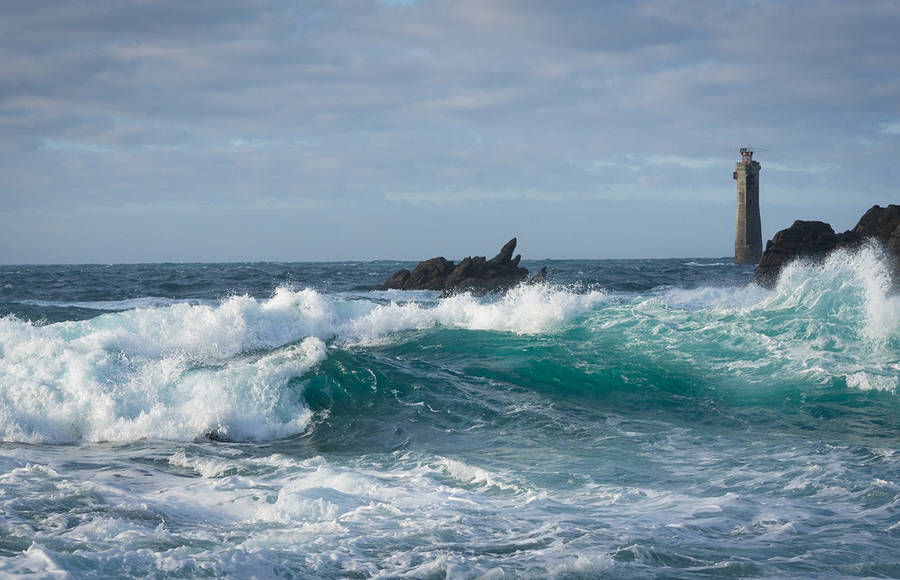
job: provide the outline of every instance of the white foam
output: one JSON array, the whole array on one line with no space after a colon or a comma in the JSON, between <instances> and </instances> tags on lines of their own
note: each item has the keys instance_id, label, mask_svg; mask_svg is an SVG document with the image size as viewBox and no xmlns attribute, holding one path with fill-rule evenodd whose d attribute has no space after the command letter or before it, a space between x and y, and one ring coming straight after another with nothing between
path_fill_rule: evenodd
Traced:
<instances>
[{"instance_id":1,"label":"white foam","mask_svg":"<svg viewBox=\"0 0 900 580\"><path fill-rule=\"evenodd\" d=\"M725 383L772 385L772 376L792 376L823 385L845 385L854 389L896 392L900 382L900 296L891 293L891 279L881 250L869 244L858 250L836 252L821 263L797 261L786 266L774 290L767 290L753 284L740 288L703 287L692 289L667 288L650 297L638 297L597 312L595 328L613 334L621 331L630 345L658 358L663 357L715 372L727 372Z\"/></svg>"},{"instance_id":2,"label":"white foam","mask_svg":"<svg viewBox=\"0 0 900 580\"><path fill-rule=\"evenodd\" d=\"M878 249L871 245L855 252L837 252L820 266L797 262L786 267L774 292L751 285L744 288L663 289L653 297L611 301L603 291L577 293L549 285L520 286L497 298L476 298L467 293L440 299L433 293L396 294L324 295L310 289L279 288L267 301L236 295L214 304L181 302L106 313L91 319L38 326L10 316L0 319L0 439L5 441L56 442L158 438L190 440L212 432L234 439L268 439L303 432L311 417L298 390L301 378L328 356L328 343L343 348L395 340L396 333L440 327L528 334L556 333L586 315L597 332L624 332L633 345L643 345L654 352L663 349L684 360L710 356L703 351L709 344L730 343L742 354L741 360L711 360L753 379L753 372L762 377L771 361L787 361L797 372L844 378L851 388L895 391L900 337L900 298L889 293L890 279Z\"/></svg>"},{"instance_id":3,"label":"white foam","mask_svg":"<svg viewBox=\"0 0 900 580\"><path fill-rule=\"evenodd\" d=\"M890 293L891 275L883 252L878 245L868 244L856 251L842 250L834 252L820 265L813 264L800 260L788 264L783 270L778 282L775 295L764 306L768 308L794 307L822 316L858 322L861 338L880 341L900 338L900 296Z\"/></svg>"},{"instance_id":4,"label":"white foam","mask_svg":"<svg viewBox=\"0 0 900 580\"><path fill-rule=\"evenodd\" d=\"M692 289L674 288L668 288L661 294L660 299L667 305L674 308L692 311L703 310L743 310L754 307L770 296L772 292L755 285L749 285L742 287L701 287Z\"/></svg>"},{"instance_id":5,"label":"white foam","mask_svg":"<svg viewBox=\"0 0 900 580\"><path fill-rule=\"evenodd\" d=\"M0 559L0 572L7 574L11 577L21 578L44 579L58 578L63 580L73 577L57 560L52 552L38 543L32 543L28 549L14 557Z\"/></svg>"},{"instance_id":6,"label":"white foam","mask_svg":"<svg viewBox=\"0 0 900 580\"><path fill-rule=\"evenodd\" d=\"M484 469L470 465L460 461L448 458L440 458L439 463L440 467L447 472L450 476L459 481L470 484L476 484L488 488L495 487L502 490L507 490L521 492L524 490L516 486L505 482L498 476Z\"/></svg>"},{"instance_id":7,"label":"white foam","mask_svg":"<svg viewBox=\"0 0 900 580\"><path fill-rule=\"evenodd\" d=\"M772 296L760 304L757 312L771 323L770 335L779 338L783 352L800 366L818 376L824 381L843 377L850 388L896 392L900 360L900 296L890 293L891 277L882 251L878 245L870 244L856 251L836 251L820 264L797 261L786 266Z\"/></svg>"},{"instance_id":8,"label":"white foam","mask_svg":"<svg viewBox=\"0 0 900 580\"><path fill-rule=\"evenodd\" d=\"M701 287L689 289L669 287L659 287L658 299L671 308L692 311L706 310L739 312L753 310L760 312L786 312L795 308L799 316L807 315L821 319L836 318L838 322L857 324L862 338L877 340L900 338L900 296L891 293L891 276L883 250L876 244L870 243L857 250L841 250L831 253L821 264L798 259L789 263L783 269L773 292L752 283L743 287Z\"/></svg>"},{"instance_id":9,"label":"white foam","mask_svg":"<svg viewBox=\"0 0 900 580\"><path fill-rule=\"evenodd\" d=\"M5 440L44 442L127 440L146 438L193 439L215 430L219 435L247 439L278 437L302 431L311 415L288 390L289 379L302 375L327 355L324 343L315 336L260 356L236 357L243 350L260 345L286 343L290 338L285 330L258 324L248 330L245 317L235 316L240 300L226 302L219 311L203 306L179 305L167 308L100 316L92 320L37 327L8 317L0 320L3 356L0 360L0 432Z\"/></svg>"},{"instance_id":10,"label":"white foam","mask_svg":"<svg viewBox=\"0 0 900 580\"><path fill-rule=\"evenodd\" d=\"M794 540L810 529L841 527L853 551L895 522L895 482L875 477L896 470L895 451L887 449L875 459L864 457L858 444L826 448L779 436L776 442L733 440L687 428L645 422L639 451L653 468L667 475L663 483L649 481L637 487L595 476L604 461L560 448L553 455L514 453L515 462L472 454L452 458L419 451L298 458L258 454L275 446L150 444L124 462L119 446L81 446L76 463L57 450L33 446L28 453L55 457L51 465L25 464L0 475L4 488L14 485L17 493L6 498L13 518L22 501L38 500L28 517L34 528L14 533L36 543L30 550L0 560L0 576L31 573L44 578L67 566L69 573L100 571L110 576L149 575L255 577L292 574L303 577L365 576L370 577L570 577L620 576L697 570L661 561L660 556L684 557L686 541L711 553L694 566L721 567L737 562L717 547L738 542L748 553L768 555L774 542ZM208 472L204 477L187 477L144 459L168 452L170 464ZM572 478L561 484L557 477L568 474ZM833 506L823 517L820 505Z\"/></svg>"},{"instance_id":11,"label":"white foam","mask_svg":"<svg viewBox=\"0 0 900 580\"><path fill-rule=\"evenodd\" d=\"M236 468L237 462L208 457L202 458L188 457L184 451L179 451L169 457L168 461L170 465L191 469L202 477L209 478L222 476L225 472Z\"/></svg>"},{"instance_id":12,"label":"white foam","mask_svg":"<svg viewBox=\"0 0 900 580\"><path fill-rule=\"evenodd\" d=\"M290 381L303 376L327 356L326 341L335 341L344 346L382 341L396 332L440 326L530 334L553 331L605 299L604 293L575 294L544 285L518 287L493 302L463 294L435 301L432 293L425 303L330 297L309 289L280 288L266 301L236 295L213 305L183 302L103 314L92 319L39 326L10 316L0 319L0 439L7 441L50 442L125 440L148 438L190 440L212 432L233 439L264 439L288 436L305 430L311 415Z\"/></svg>"},{"instance_id":13,"label":"white foam","mask_svg":"<svg viewBox=\"0 0 900 580\"><path fill-rule=\"evenodd\" d=\"M870 390L887 391L895 393L897 389L899 380L897 374L887 375L879 375L868 372L861 371L846 375L846 382L849 387L861 390Z\"/></svg>"},{"instance_id":14,"label":"white foam","mask_svg":"<svg viewBox=\"0 0 900 580\"><path fill-rule=\"evenodd\" d=\"M512 332L519 334L534 334L556 331L565 323L607 300L606 294L595 290L586 294L576 294L548 285L522 285L511 290L494 302L480 300L469 294L460 294L442 299L434 307L425 307L415 302L400 304L393 302L387 305L378 305L366 314L348 321L339 331L345 340L361 342L375 339L400 330L424 329L439 325L449 327L473 330L488 330Z\"/></svg>"}]
</instances>

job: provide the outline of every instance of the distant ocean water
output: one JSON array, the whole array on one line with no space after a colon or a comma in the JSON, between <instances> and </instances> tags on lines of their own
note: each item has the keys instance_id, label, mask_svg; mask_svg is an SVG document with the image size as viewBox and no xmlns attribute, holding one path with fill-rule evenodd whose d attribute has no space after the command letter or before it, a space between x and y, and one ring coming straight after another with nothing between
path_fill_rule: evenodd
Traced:
<instances>
[{"instance_id":1,"label":"distant ocean water","mask_svg":"<svg viewBox=\"0 0 900 580\"><path fill-rule=\"evenodd\" d=\"M502 296L441 298L438 293L370 290L406 263L392 262L25 266L0 267L0 574L44 578L97 577L469 578L898 577L900 572L900 297L887 293L889 279L876 249L837 254L823 265L790 265L773 292L748 284L753 270L716 259L525 262L532 271L548 265L549 283L517 288Z\"/></svg>"}]
</instances>

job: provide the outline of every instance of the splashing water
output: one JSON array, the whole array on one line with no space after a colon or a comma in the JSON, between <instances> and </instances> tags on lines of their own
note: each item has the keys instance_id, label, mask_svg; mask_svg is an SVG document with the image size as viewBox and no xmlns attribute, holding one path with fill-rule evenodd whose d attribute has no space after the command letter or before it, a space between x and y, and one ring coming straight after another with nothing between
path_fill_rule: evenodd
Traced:
<instances>
[{"instance_id":1,"label":"splashing water","mask_svg":"<svg viewBox=\"0 0 900 580\"><path fill-rule=\"evenodd\" d=\"M0 574L55 576L516 577L897 576L900 559L900 412L900 303L877 247L835 254L821 264L793 263L772 291L744 284L751 271L720 260L565 262L550 264L552 284L521 286L499 297L367 291L397 267L397 263L310 265L161 265L108 267L101 276L90 267L0 268L5 280L0 333ZM70 286L52 295L42 281L66 275ZM144 279L149 296L128 285L131 279Z\"/></svg>"}]
</instances>

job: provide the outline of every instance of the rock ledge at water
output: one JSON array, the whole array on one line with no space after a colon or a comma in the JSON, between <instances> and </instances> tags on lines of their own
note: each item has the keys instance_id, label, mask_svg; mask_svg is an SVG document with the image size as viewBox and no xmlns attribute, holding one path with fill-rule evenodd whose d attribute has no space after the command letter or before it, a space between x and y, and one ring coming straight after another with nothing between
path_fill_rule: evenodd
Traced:
<instances>
[{"instance_id":1,"label":"rock ledge at water","mask_svg":"<svg viewBox=\"0 0 900 580\"><path fill-rule=\"evenodd\" d=\"M771 288L775 286L782 268L789 262L799 258L821 260L829 253L837 249L857 247L869 239L874 239L883 246L893 275L895 290L900 284L900 214L900 205L891 204L884 208L875 205L866 212L853 229L842 233L835 233L829 224L818 221L807 221L797 220L788 228L777 232L772 240L768 241L766 248L754 273L754 281L764 287Z\"/></svg>"},{"instance_id":2,"label":"rock ledge at water","mask_svg":"<svg viewBox=\"0 0 900 580\"><path fill-rule=\"evenodd\" d=\"M469 291L479 294L507 289L523 281L528 276L528 270L518 266L521 256L512 257L518 239L512 238L495 257L489 260L482 256L464 258L457 264L442 257L436 257L419 263L412 271L404 269L392 275L378 290L398 289L403 290L440 290L446 293ZM547 271L543 270L535 277L535 281L542 280Z\"/></svg>"}]
</instances>

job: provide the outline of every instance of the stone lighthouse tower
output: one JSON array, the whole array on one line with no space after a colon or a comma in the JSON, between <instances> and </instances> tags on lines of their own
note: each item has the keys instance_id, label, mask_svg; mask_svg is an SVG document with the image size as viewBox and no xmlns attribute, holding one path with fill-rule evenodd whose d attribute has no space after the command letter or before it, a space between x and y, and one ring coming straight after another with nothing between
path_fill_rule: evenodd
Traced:
<instances>
[{"instance_id":1,"label":"stone lighthouse tower","mask_svg":"<svg viewBox=\"0 0 900 580\"><path fill-rule=\"evenodd\" d=\"M762 253L761 223L759 209L759 173L762 165L752 159L753 152L747 148L741 148L741 161L736 164L733 177L737 182L737 202L734 264L757 265Z\"/></svg>"}]
</instances>

